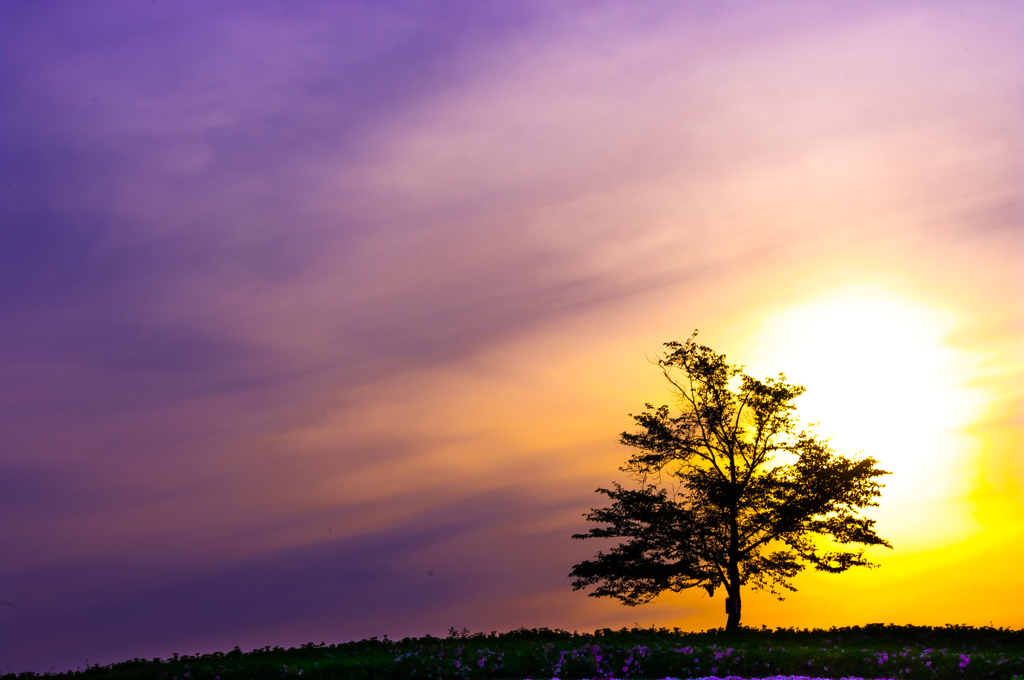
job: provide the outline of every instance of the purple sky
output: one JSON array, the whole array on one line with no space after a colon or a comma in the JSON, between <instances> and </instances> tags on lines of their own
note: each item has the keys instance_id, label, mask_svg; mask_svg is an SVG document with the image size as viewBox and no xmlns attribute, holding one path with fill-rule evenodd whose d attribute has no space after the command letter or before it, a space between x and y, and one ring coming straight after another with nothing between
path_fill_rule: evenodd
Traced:
<instances>
[{"instance_id":1,"label":"purple sky","mask_svg":"<svg viewBox=\"0 0 1024 680\"><path fill-rule=\"evenodd\" d=\"M632 611L571 592L565 574L594 548L567 539L625 454L615 442L632 409L662 393L643 356L700 325L719 348L739 348L761 315L833 284L883 283L934 305L973 314L960 344L1002 365L990 430L1002 432L1011 453L992 455L1008 503L1021 504L1020 391L1022 296L1021 180L1024 4L1017 0L982 2L330 2L3 2L0 12L0 600L0 671L61 670L92 662L313 641L542 626L588 629L631 624L716 625L721 603L694 596ZM836 625L897 615L848 612Z\"/></svg>"}]
</instances>

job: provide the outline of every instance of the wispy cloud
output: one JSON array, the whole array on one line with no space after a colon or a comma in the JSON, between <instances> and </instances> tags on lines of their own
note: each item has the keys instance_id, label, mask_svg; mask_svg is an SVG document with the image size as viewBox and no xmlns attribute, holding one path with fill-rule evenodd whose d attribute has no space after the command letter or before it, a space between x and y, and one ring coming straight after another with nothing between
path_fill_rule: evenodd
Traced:
<instances>
[{"instance_id":1,"label":"wispy cloud","mask_svg":"<svg viewBox=\"0 0 1024 680\"><path fill-rule=\"evenodd\" d=\"M18 669L49 667L60 645L83 657L158 652L181 620L204 619L205 629L180 644L279 643L270 634L313 635L332 603L382 602L372 621L354 613L329 630L345 637L430 628L443 601L448 625L514 626L545 610L567 627L613 615L614 608L548 597L578 554L565 544L594 487L614 472L626 412L661 392L642 360L658 343L710 323L726 346L761 313L807 291L863 278L897 281L976 314L988 330L972 339L1013 366L1019 344L1021 95L1019 19L1010 3L860 3L846 7L801 3L510 4L448 3L158 4L3 6L0 123L0 349L2 353L0 531L14 550L0 567L18 611L0 611L0 625L22 629L18 655L3 654ZM487 591L485 572L526 573L504 600ZM437 564L434 593L384 576L419 578ZM228 608L249 612L258 626L214 613ZM136 627L138 602L162 617ZM521 531L506 513L530 518ZM82 637L86 619L98 637Z\"/></svg>"}]
</instances>

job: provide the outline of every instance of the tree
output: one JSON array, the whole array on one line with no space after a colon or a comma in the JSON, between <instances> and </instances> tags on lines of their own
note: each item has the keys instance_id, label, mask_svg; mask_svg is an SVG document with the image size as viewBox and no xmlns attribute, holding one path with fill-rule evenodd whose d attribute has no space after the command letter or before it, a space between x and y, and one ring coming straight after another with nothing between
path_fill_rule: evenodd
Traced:
<instances>
[{"instance_id":1,"label":"tree","mask_svg":"<svg viewBox=\"0 0 1024 680\"><path fill-rule=\"evenodd\" d=\"M668 342L666 351L656 359L678 403L679 415L673 416L668 406L647 405L644 413L633 417L640 431L621 434L621 442L635 450L621 470L639 481L639 488L597 489L614 503L583 515L589 521L602 524L573 539L623 538L627 541L572 568L574 591L598 584L591 597L616 597L629 607L649 602L663 592L702 587L711 597L720 586L726 589L727 630L737 630L741 617L741 586L767 590L782 600L782 590L796 591L790 581L809 564L823 572L840 573L854 566L876 567L864 557L864 550L846 550L848 544L892 546L875 533L873 520L860 516L859 509L876 505L882 486L876 478L891 473L877 468L874 458L855 459L840 455L810 429L799 429L794 401L806 388L788 382L781 372L777 379L755 380L708 347L695 343L696 331L686 343ZM778 455L792 456L790 464L773 462ZM822 538L832 545L821 548Z\"/></svg>"}]
</instances>

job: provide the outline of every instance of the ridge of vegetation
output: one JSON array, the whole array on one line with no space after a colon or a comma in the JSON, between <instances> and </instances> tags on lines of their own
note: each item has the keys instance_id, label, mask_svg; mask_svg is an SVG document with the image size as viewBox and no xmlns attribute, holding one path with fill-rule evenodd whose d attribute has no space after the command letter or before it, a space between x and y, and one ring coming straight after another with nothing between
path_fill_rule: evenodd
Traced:
<instances>
[{"instance_id":1,"label":"ridge of vegetation","mask_svg":"<svg viewBox=\"0 0 1024 680\"><path fill-rule=\"evenodd\" d=\"M544 628L515 630L501 634L450 630L446 638L427 636L392 641L387 636L337 644L308 643L296 648L266 647L244 652L238 647L227 653L177 655L167 659L139 659L59 673L7 673L0 680L57 677L124 680L257 680L295 676L316 679L388 680L521 680L532 677L577 680L584 678L629 679L732 677L757 678L787 676L827 678L890 678L921 680L1024 680L1024 630L956 625L938 627L871 624L864 626L822 629L768 628L713 629L696 633L664 628L600 629L591 634Z\"/></svg>"}]
</instances>

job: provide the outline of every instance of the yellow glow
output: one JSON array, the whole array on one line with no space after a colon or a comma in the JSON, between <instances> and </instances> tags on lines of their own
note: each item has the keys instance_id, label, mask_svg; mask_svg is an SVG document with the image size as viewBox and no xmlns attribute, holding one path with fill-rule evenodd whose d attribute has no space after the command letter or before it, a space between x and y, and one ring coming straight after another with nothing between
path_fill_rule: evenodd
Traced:
<instances>
[{"instance_id":1,"label":"yellow glow","mask_svg":"<svg viewBox=\"0 0 1024 680\"><path fill-rule=\"evenodd\" d=\"M955 313L928 305L880 286L854 286L831 291L776 312L766 317L740 356L747 360L748 372L757 378L783 371L791 382L803 383L809 389L797 403L804 423L820 421L819 434L833 435L833 446L848 454L861 452L880 461L880 467L894 473L886 478L880 506L867 513L879 520L879 532L901 549L922 549L961 540L978 529L965 498L977 476L975 460L980 444L968 429L985 414L991 395L970 383L978 377L978 355L948 345L948 337L961 323Z\"/></svg>"}]
</instances>

